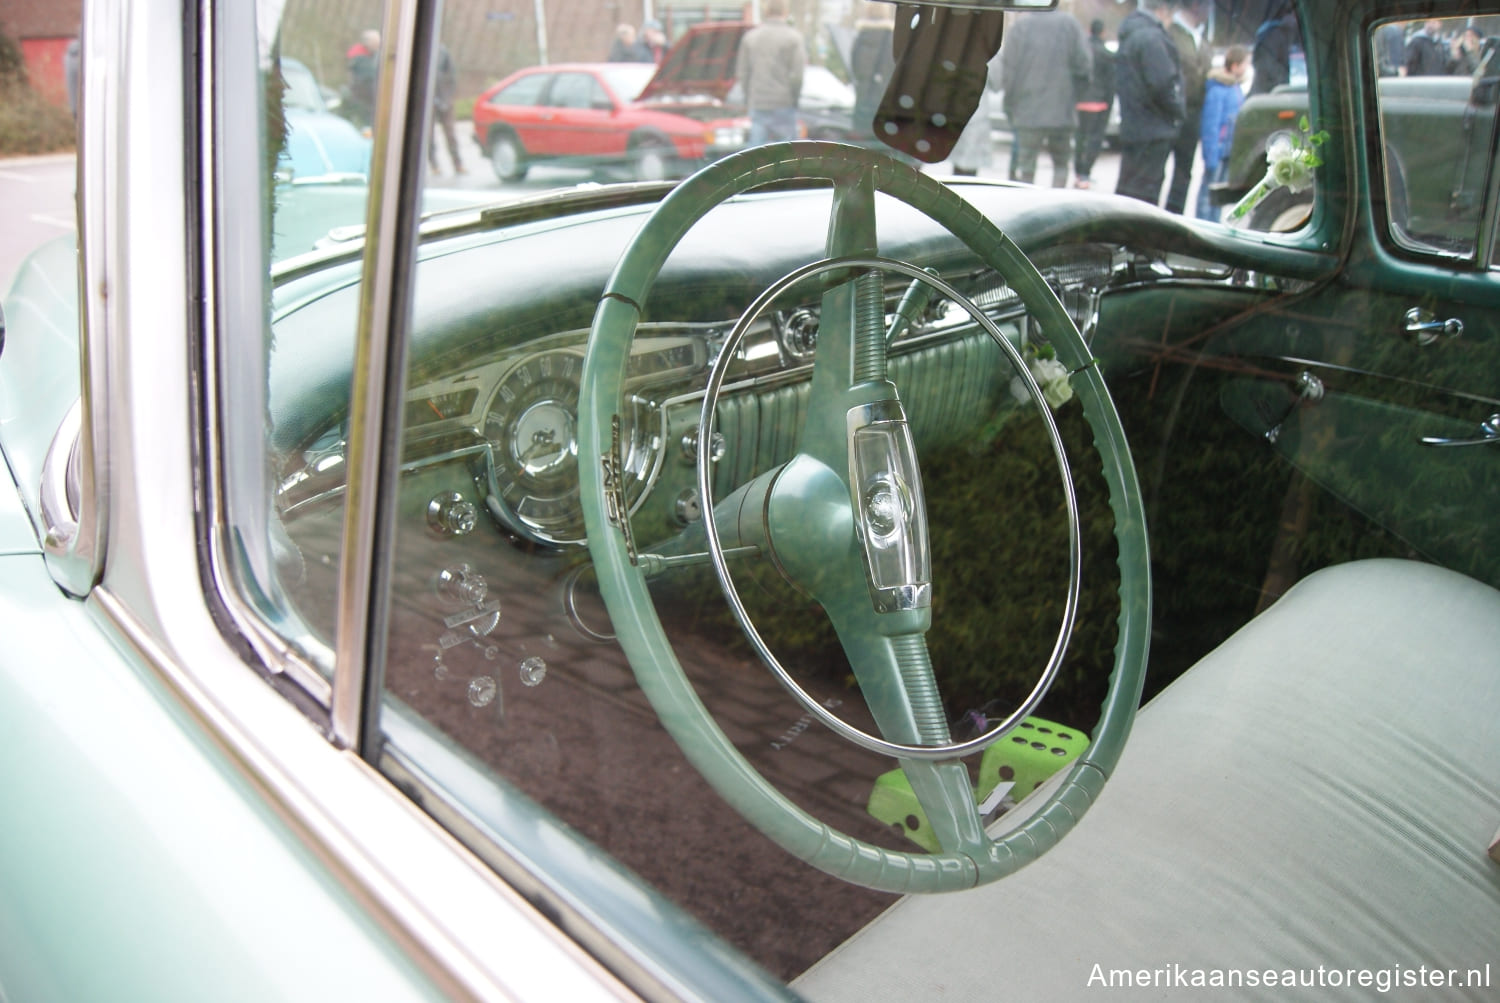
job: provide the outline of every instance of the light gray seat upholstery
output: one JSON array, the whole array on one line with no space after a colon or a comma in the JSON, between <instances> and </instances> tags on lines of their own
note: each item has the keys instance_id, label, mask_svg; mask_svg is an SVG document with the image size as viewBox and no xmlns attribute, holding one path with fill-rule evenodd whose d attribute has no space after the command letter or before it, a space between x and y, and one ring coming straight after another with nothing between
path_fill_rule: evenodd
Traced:
<instances>
[{"instance_id":1,"label":"light gray seat upholstery","mask_svg":"<svg viewBox=\"0 0 1500 1003\"><path fill-rule=\"evenodd\" d=\"M1190 998L1177 980L1218 971L1295 971L1328 984L1362 968L1401 987L1388 998L1423 998L1436 990L1403 987L1423 967L1487 974L1489 986L1440 990L1443 999L1500 997L1500 867L1485 852L1500 825L1500 592L1436 566L1383 559L1338 566L1313 574L1145 707L1119 766L1096 806L1055 850L1015 876L970 892L904 899L807 973L795 987L812 1000L1065 1000L1088 997L1090 985L1148 983L1106 998ZM1315 998L1329 989L1243 988L1234 998ZM1377 982L1347 998L1376 994ZM1158 971L1144 980L1119 974Z\"/></svg>"}]
</instances>

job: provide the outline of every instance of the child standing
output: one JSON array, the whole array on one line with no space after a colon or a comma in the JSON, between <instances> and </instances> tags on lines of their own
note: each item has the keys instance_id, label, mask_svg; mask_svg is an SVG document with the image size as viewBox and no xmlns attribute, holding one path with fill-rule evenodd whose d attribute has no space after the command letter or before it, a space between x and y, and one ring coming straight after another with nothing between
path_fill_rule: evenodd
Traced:
<instances>
[{"instance_id":1,"label":"child standing","mask_svg":"<svg viewBox=\"0 0 1500 1003\"><path fill-rule=\"evenodd\" d=\"M1244 46L1236 45L1229 48L1224 56L1223 67L1211 69L1207 79L1200 129L1200 137L1205 169L1199 190L1196 211L1197 218L1219 220L1221 209L1210 202L1211 183L1227 180L1228 162L1235 124L1243 99L1241 85L1250 53Z\"/></svg>"}]
</instances>

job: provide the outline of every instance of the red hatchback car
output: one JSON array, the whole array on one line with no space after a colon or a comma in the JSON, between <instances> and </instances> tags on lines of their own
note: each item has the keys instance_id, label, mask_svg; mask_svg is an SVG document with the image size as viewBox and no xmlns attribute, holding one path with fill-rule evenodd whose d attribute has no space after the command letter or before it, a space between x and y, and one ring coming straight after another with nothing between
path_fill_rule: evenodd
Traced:
<instances>
[{"instance_id":1,"label":"red hatchback car","mask_svg":"<svg viewBox=\"0 0 1500 1003\"><path fill-rule=\"evenodd\" d=\"M501 181L520 180L532 164L543 162L596 166L627 166L639 180L655 180L689 173L700 165L746 146L749 123L739 108L726 108L720 95L709 90L653 96L657 67L649 63L561 63L520 70L485 91L476 101L473 116L476 137Z\"/></svg>"}]
</instances>

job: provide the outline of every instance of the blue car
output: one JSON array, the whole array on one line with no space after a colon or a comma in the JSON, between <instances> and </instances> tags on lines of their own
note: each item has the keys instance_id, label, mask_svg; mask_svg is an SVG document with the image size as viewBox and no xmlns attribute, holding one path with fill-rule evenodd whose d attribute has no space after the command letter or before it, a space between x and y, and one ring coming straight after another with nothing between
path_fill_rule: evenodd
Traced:
<instances>
[{"instance_id":1,"label":"blue car","mask_svg":"<svg viewBox=\"0 0 1500 1003\"><path fill-rule=\"evenodd\" d=\"M328 99L307 67L296 60L284 59L280 65L285 87L283 110L287 126L285 145L279 164L285 180L294 183L353 179L364 180L369 171L371 148L370 139L345 118L337 114L329 107Z\"/></svg>"}]
</instances>

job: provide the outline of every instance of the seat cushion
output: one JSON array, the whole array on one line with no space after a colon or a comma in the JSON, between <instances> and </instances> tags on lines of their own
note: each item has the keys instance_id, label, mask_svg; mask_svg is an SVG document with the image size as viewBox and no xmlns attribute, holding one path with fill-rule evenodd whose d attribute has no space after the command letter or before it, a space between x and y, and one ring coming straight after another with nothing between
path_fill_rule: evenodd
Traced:
<instances>
[{"instance_id":1,"label":"seat cushion","mask_svg":"<svg viewBox=\"0 0 1500 1003\"><path fill-rule=\"evenodd\" d=\"M1239 977L1246 994L1288 999L1284 987L1264 985L1268 971L1325 981L1368 969L1373 987L1427 977L1418 968L1456 969L1460 985L1474 968L1489 984L1444 992L1444 998L1492 998L1500 988L1500 867L1486 852L1500 818L1500 592L1437 566L1381 559L1338 566L1311 575L1163 692L1142 711L1119 767L1094 808L1056 849L1012 878L961 894L905 898L803 976L795 987L812 1000L1072 999L1091 987L1126 986L1124 998L1181 997L1183 980Z\"/></svg>"}]
</instances>

